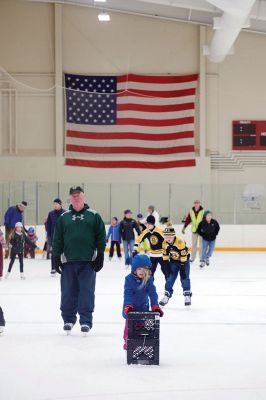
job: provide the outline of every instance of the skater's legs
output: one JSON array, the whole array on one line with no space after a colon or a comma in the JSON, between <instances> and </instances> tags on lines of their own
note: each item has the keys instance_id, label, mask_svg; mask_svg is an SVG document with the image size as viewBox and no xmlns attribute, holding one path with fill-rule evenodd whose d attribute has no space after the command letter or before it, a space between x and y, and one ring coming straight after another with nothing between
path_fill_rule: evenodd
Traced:
<instances>
[{"instance_id":1,"label":"skater's legs","mask_svg":"<svg viewBox=\"0 0 266 400\"><path fill-rule=\"evenodd\" d=\"M201 257L201 261L206 261L207 254L209 242L208 241L203 239L202 242L202 249L201 256L200 259Z\"/></svg>"},{"instance_id":2,"label":"skater's legs","mask_svg":"<svg viewBox=\"0 0 266 400\"><path fill-rule=\"evenodd\" d=\"M164 263L163 257L159 257L161 258L158 258L159 264L160 264L162 273L164 274L165 280L167 280L168 275L170 271L169 270L168 266L166 266L165 261Z\"/></svg>"},{"instance_id":3,"label":"skater's legs","mask_svg":"<svg viewBox=\"0 0 266 400\"><path fill-rule=\"evenodd\" d=\"M121 253L120 242L116 241L115 243L116 245L116 249L118 258L121 258Z\"/></svg>"},{"instance_id":4,"label":"skater's legs","mask_svg":"<svg viewBox=\"0 0 266 400\"><path fill-rule=\"evenodd\" d=\"M212 255L215 248L215 240L211 241L209 241L208 244L208 250L206 256L208 258L210 258Z\"/></svg>"},{"instance_id":5,"label":"skater's legs","mask_svg":"<svg viewBox=\"0 0 266 400\"><path fill-rule=\"evenodd\" d=\"M77 317L76 317L78 305L78 297L79 289L76 268L75 264L71 263L66 263L62 271L61 278L61 313L64 323L71 323L75 324Z\"/></svg>"},{"instance_id":6,"label":"skater's legs","mask_svg":"<svg viewBox=\"0 0 266 400\"><path fill-rule=\"evenodd\" d=\"M129 241L125 240L123 240L123 245L125 260L126 265L127 263L128 258L129 260L129 253L128 251Z\"/></svg>"},{"instance_id":7,"label":"skater's legs","mask_svg":"<svg viewBox=\"0 0 266 400\"><path fill-rule=\"evenodd\" d=\"M4 327L5 325L5 321L3 311L1 307L0 308L0 326Z\"/></svg>"},{"instance_id":8,"label":"skater's legs","mask_svg":"<svg viewBox=\"0 0 266 400\"><path fill-rule=\"evenodd\" d=\"M191 257L191 261L194 261L196 257L197 251L198 239L199 235L196 233L192 233L192 240Z\"/></svg>"},{"instance_id":9,"label":"skater's legs","mask_svg":"<svg viewBox=\"0 0 266 400\"><path fill-rule=\"evenodd\" d=\"M3 275L3 248L1 242L0 245L0 279Z\"/></svg>"},{"instance_id":10,"label":"skater's legs","mask_svg":"<svg viewBox=\"0 0 266 400\"><path fill-rule=\"evenodd\" d=\"M181 285L183 289L183 291L190 291L191 287L190 282L190 263L188 259L185 264L186 265L180 265L180 277Z\"/></svg>"},{"instance_id":11,"label":"skater's legs","mask_svg":"<svg viewBox=\"0 0 266 400\"><path fill-rule=\"evenodd\" d=\"M78 269L79 296L78 297L78 312L80 316L80 325L88 325L92 328L92 314L94 310L95 295L96 273L93 268L91 262L85 264L81 264Z\"/></svg>"},{"instance_id":12,"label":"skater's legs","mask_svg":"<svg viewBox=\"0 0 266 400\"><path fill-rule=\"evenodd\" d=\"M173 287L177 278L179 269L176 263L170 263L170 271L168 274L168 276L165 285L165 291L167 291L168 292L170 296L169 296L171 299L173 292Z\"/></svg>"},{"instance_id":13,"label":"skater's legs","mask_svg":"<svg viewBox=\"0 0 266 400\"><path fill-rule=\"evenodd\" d=\"M16 257L16 253L11 251L10 258L10 264L9 262L8 272L10 273L12 269L12 267L14 263Z\"/></svg>"},{"instance_id":14,"label":"skater's legs","mask_svg":"<svg viewBox=\"0 0 266 400\"><path fill-rule=\"evenodd\" d=\"M18 253L18 257L20 266L20 273L23 273L23 267L24 269L23 260L23 253Z\"/></svg>"},{"instance_id":15,"label":"skater's legs","mask_svg":"<svg viewBox=\"0 0 266 400\"><path fill-rule=\"evenodd\" d=\"M157 257L150 257L151 264L152 264L151 274L153 277L156 271L157 267L159 261Z\"/></svg>"},{"instance_id":16,"label":"skater's legs","mask_svg":"<svg viewBox=\"0 0 266 400\"><path fill-rule=\"evenodd\" d=\"M115 242L113 241L111 241L111 244L109 253L109 257L112 258L114 253L114 248Z\"/></svg>"}]
</instances>

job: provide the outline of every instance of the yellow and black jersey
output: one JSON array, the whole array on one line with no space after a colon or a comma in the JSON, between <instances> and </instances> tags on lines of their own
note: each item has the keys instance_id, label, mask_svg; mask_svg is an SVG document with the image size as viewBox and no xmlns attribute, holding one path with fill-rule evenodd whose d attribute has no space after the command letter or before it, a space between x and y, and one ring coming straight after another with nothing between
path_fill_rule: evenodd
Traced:
<instances>
[{"instance_id":1,"label":"yellow and black jersey","mask_svg":"<svg viewBox=\"0 0 266 400\"><path fill-rule=\"evenodd\" d=\"M189 252L186 243L182 237L180 237L176 236L173 244L167 243L169 242L164 241L163 246L163 259L165 260L185 262L187 261Z\"/></svg>"},{"instance_id":2,"label":"yellow and black jersey","mask_svg":"<svg viewBox=\"0 0 266 400\"><path fill-rule=\"evenodd\" d=\"M155 227L152 231L145 229L136 239L135 245L134 247L134 251L138 251L138 246L139 248L140 244L148 240L150 249L149 251L151 256L162 256L163 250L162 246L164 241L163 230L159 227Z\"/></svg>"}]
</instances>

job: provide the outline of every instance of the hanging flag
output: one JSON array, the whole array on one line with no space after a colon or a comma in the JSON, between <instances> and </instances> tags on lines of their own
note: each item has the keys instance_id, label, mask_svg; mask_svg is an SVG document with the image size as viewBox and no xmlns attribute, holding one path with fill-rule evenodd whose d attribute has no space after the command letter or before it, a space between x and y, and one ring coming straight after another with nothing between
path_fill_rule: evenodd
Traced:
<instances>
[{"instance_id":1,"label":"hanging flag","mask_svg":"<svg viewBox=\"0 0 266 400\"><path fill-rule=\"evenodd\" d=\"M65 147L66 165L102 168L142 168L157 169L195 166L194 127L195 99L198 75L175 76L171 75L138 75L132 74L116 76L93 76L65 74L66 118L66 130Z\"/></svg>"}]
</instances>

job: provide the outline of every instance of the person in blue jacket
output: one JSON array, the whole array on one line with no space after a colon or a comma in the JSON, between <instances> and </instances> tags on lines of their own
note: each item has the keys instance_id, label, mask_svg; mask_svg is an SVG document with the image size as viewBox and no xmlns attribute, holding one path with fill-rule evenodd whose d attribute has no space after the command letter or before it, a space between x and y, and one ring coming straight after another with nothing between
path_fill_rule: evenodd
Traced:
<instances>
[{"instance_id":1,"label":"person in blue jacket","mask_svg":"<svg viewBox=\"0 0 266 400\"><path fill-rule=\"evenodd\" d=\"M8 208L4 215L5 235L6 247L5 254L5 258L8 258L9 254L9 239L15 228L15 226L17 222L21 222L24 227L24 223L23 214L27 206L27 202L26 201L22 201L22 202L16 205L17 206L12 206ZM25 226L24 229L26 231Z\"/></svg>"},{"instance_id":2,"label":"person in blue jacket","mask_svg":"<svg viewBox=\"0 0 266 400\"><path fill-rule=\"evenodd\" d=\"M111 244L109 252L109 259L111 262L114 252L114 247L116 246L117 255L120 261L121 259L121 250L120 246L121 240L120 225L117 217L113 217L111 221L111 224L108 230L108 232L106 242L108 243L110 236L111 238Z\"/></svg>"},{"instance_id":3,"label":"person in blue jacket","mask_svg":"<svg viewBox=\"0 0 266 400\"><path fill-rule=\"evenodd\" d=\"M128 325L128 313L132 311L149 311L151 306L151 310L159 313L162 318L163 312L158 304L158 297L151 272L152 265L149 257L144 254L140 254L133 257L131 267L131 273L125 277L124 293L123 316L126 320L124 331L124 345L123 347L126 351L127 347Z\"/></svg>"},{"instance_id":4,"label":"person in blue jacket","mask_svg":"<svg viewBox=\"0 0 266 400\"><path fill-rule=\"evenodd\" d=\"M65 211L62 207L62 203L60 199L56 198L55 200L54 198L53 204L54 210L50 211L48 215L46 223L47 241L48 246L47 253L48 253L52 251L52 244L54 233L56 223L58 219ZM53 277L56 273L54 258L52 254L51 259L51 274Z\"/></svg>"}]
</instances>

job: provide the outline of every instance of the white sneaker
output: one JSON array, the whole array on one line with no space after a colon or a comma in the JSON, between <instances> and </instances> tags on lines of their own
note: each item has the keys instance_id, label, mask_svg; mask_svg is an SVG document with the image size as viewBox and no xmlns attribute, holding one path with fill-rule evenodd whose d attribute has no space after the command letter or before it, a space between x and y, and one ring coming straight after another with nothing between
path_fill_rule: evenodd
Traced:
<instances>
[{"instance_id":1,"label":"white sneaker","mask_svg":"<svg viewBox=\"0 0 266 400\"><path fill-rule=\"evenodd\" d=\"M26 278L23 272L22 274L21 272L20 276L21 280L25 280Z\"/></svg>"},{"instance_id":2,"label":"white sneaker","mask_svg":"<svg viewBox=\"0 0 266 400\"><path fill-rule=\"evenodd\" d=\"M165 291L165 293L164 297L160 300L159 305L164 306L169 302L170 297L170 293L167 291Z\"/></svg>"},{"instance_id":3,"label":"white sneaker","mask_svg":"<svg viewBox=\"0 0 266 400\"><path fill-rule=\"evenodd\" d=\"M5 275L5 279L9 279L8 278L10 274L10 272L7 272Z\"/></svg>"}]
</instances>

